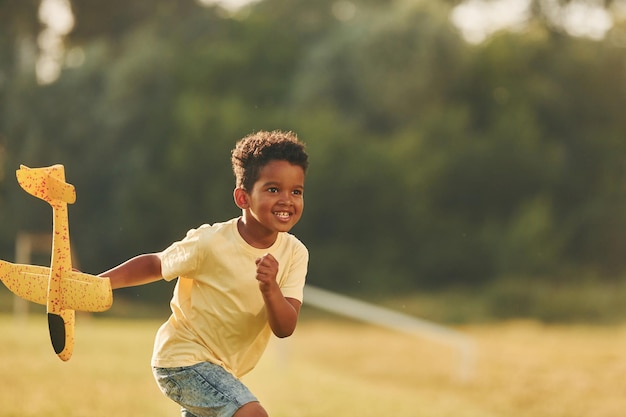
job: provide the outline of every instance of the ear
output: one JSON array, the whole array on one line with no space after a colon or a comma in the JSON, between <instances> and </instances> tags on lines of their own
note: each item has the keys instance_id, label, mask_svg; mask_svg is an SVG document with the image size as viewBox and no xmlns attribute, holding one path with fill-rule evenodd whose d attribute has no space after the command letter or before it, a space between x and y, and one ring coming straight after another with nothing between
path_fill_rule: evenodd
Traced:
<instances>
[{"instance_id":1,"label":"ear","mask_svg":"<svg viewBox=\"0 0 626 417\"><path fill-rule=\"evenodd\" d=\"M235 188L233 194L235 203L239 208L244 209L248 208L249 206L248 198L249 198L248 194L243 188L237 187L239 188Z\"/></svg>"}]
</instances>

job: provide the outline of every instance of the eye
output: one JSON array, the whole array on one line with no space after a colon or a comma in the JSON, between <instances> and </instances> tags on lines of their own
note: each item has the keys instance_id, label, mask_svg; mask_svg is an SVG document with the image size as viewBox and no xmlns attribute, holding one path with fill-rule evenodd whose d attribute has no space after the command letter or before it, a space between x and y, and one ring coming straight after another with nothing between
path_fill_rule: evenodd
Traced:
<instances>
[{"instance_id":1,"label":"eye","mask_svg":"<svg viewBox=\"0 0 626 417\"><path fill-rule=\"evenodd\" d=\"M276 193L278 192L278 188L276 187L270 187L266 190L271 193Z\"/></svg>"},{"instance_id":2,"label":"eye","mask_svg":"<svg viewBox=\"0 0 626 417\"><path fill-rule=\"evenodd\" d=\"M298 190L293 190L292 194L297 195L299 196L303 195L303 190L297 189Z\"/></svg>"}]
</instances>

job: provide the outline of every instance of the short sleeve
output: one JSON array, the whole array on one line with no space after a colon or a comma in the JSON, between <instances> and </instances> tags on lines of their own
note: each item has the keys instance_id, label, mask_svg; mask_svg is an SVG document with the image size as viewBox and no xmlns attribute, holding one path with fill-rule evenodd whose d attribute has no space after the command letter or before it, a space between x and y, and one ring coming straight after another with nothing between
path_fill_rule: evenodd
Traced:
<instances>
[{"instance_id":1,"label":"short sleeve","mask_svg":"<svg viewBox=\"0 0 626 417\"><path fill-rule=\"evenodd\" d=\"M284 297L293 298L303 302L303 291L308 267L309 255L307 248L300 242L296 240L297 244L293 247L293 255L291 263L285 279L280 285L281 291Z\"/></svg>"},{"instance_id":2,"label":"short sleeve","mask_svg":"<svg viewBox=\"0 0 626 417\"><path fill-rule=\"evenodd\" d=\"M170 281L177 277L189 275L196 270L198 264L199 250L199 241L200 229L191 229L183 240L174 243L158 254L161 261L161 265L162 275L165 280Z\"/></svg>"}]
</instances>

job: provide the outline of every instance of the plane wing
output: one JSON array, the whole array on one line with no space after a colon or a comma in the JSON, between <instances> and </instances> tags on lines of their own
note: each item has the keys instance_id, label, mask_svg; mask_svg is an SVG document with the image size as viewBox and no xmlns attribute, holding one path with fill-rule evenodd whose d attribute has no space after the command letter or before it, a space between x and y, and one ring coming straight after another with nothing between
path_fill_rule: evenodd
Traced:
<instances>
[{"instance_id":1,"label":"plane wing","mask_svg":"<svg viewBox=\"0 0 626 417\"><path fill-rule=\"evenodd\" d=\"M61 309L95 312L100 312L109 309L112 304L112 292L109 279L79 272L71 271L61 281ZM20 264L15 264L0 260L0 280L15 294L29 301L43 305L47 305L47 291L50 272L50 268L41 266Z\"/></svg>"}]
</instances>

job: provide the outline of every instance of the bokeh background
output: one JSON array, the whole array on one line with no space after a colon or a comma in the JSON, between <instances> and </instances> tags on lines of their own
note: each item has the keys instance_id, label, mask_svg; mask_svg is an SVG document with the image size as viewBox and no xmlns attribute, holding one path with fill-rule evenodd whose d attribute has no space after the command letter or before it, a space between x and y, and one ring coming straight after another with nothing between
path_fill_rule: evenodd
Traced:
<instances>
[{"instance_id":1,"label":"bokeh background","mask_svg":"<svg viewBox=\"0 0 626 417\"><path fill-rule=\"evenodd\" d=\"M311 159L304 217L293 231L311 250L309 283L441 322L458 323L526 317L547 322L621 323L626 317L626 109L626 1L505 0L264 0L245 4L184 0L1 0L0 5L0 259L14 260L17 233L43 233L51 231L50 207L21 191L13 174L21 163L33 167L64 163L68 182L76 186L78 198L69 213L73 249L83 271L98 273L141 252L159 251L197 225L225 220L239 214L231 198L234 183L229 160L235 140L260 129L294 130L307 145ZM118 302L165 305L172 286L161 283L118 292Z\"/></svg>"}]
</instances>

